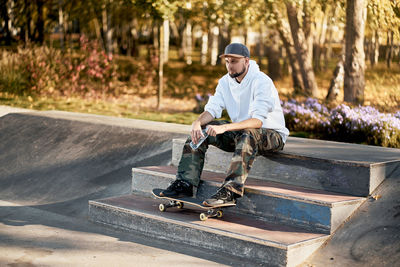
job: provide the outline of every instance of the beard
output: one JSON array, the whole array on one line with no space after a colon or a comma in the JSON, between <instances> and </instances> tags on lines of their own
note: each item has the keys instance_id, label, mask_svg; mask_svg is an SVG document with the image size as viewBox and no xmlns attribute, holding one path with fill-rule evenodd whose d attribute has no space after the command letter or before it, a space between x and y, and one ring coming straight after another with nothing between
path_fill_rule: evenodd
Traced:
<instances>
[{"instance_id":1,"label":"beard","mask_svg":"<svg viewBox=\"0 0 400 267\"><path fill-rule=\"evenodd\" d=\"M240 76L246 72L246 68L244 65L243 68L241 72L234 73L230 74L229 72L229 76L232 78L235 78Z\"/></svg>"}]
</instances>

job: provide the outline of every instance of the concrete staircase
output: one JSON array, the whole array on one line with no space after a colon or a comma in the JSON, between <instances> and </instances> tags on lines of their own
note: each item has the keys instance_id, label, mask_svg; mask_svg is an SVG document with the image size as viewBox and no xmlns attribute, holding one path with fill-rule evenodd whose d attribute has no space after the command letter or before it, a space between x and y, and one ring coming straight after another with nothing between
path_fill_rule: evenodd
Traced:
<instances>
[{"instance_id":1,"label":"concrete staircase","mask_svg":"<svg viewBox=\"0 0 400 267\"><path fill-rule=\"evenodd\" d=\"M348 219L384 179L391 177L400 177L400 159L398 150L384 148L296 138L289 139L283 152L264 157L257 157L246 183L245 196L239 200L236 207L226 209L224 218L199 221L199 212L191 209L180 210L172 208L162 214L158 209L158 204L162 201L153 199L150 192L154 188L164 188L174 179L184 140L174 138L172 152L172 165L133 168L131 194L112 198L90 201L89 206L90 219L96 222L127 230L137 231L152 237L178 242L210 250L214 253L223 252L249 261L249 265L282 266L297 266L303 262L329 239L330 235ZM203 199L211 195L224 179L224 173L230 161L231 153L227 153L210 146L207 155L201 183L197 191L196 198Z\"/></svg>"}]
</instances>

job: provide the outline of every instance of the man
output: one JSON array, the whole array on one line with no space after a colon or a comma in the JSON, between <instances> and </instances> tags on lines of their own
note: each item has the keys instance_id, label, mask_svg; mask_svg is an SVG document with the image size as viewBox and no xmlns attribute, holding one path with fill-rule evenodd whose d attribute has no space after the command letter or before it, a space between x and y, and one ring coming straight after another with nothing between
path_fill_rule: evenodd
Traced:
<instances>
[{"instance_id":1,"label":"man","mask_svg":"<svg viewBox=\"0 0 400 267\"><path fill-rule=\"evenodd\" d=\"M267 152L282 150L289 132L286 127L278 93L272 81L267 75L260 71L256 62L250 59L250 53L246 46L238 43L232 43L225 48L224 54L220 56L225 59L228 73L219 80L215 94L211 96L204 110L192 124L191 129L191 134L184 146L182 156L177 170L176 179L168 188L161 192L161 196L176 197L182 197L193 196L193 187L199 185L201 173L203 168L205 155L208 145L213 145L225 151L234 152L225 181L215 194L202 203L207 206L213 206L228 203L235 203L237 198L243 196L245 182L256 155L263 155ZM203 135L202 129L206 129L208 136L198 149L194 150L189 146L191 141L196 144ZM220 117L225 108L232 122L213 120Z\"/></svg>"}]
</instances>

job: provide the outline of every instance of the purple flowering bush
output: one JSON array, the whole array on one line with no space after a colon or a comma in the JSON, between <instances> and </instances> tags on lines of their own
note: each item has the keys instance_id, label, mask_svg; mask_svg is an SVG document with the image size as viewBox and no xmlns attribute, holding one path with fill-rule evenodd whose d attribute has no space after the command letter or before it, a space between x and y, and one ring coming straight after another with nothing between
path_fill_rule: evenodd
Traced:
<instances>
[{"instance_id":1,"label":"purple flowering bush","mask_svg":"<svg viewBox=\"0 0 400 267\"><path fill-rule=\"evenodd\" d=\"M292 100L286 102L282 102L282 106L288 128L292 131L301 131L313 133L319 137L325 139L346 142L364 143L371 145L400 148L400 111L393 114L382 113L370 106L361 106L352 108L344 104L342 104L332 109L328 109L326 106L319 104L317 100L310 98L303 103Z\"/></svg>"},{"instance_id":2,"label":"purple flowering bush","mask_svg":"<svg viewBox=\"0 0 400 267\"><path fill-rule=\"evenodd\" d=\"M317 133L323 133L329 123L329 112L328 108L318 103L318 101L309 97L304 103L300 103L295 100L290 100L286 102L282 102L282 106L285 117L286 123L291 131L301 131Z\"/></svg>"}]
</instances>

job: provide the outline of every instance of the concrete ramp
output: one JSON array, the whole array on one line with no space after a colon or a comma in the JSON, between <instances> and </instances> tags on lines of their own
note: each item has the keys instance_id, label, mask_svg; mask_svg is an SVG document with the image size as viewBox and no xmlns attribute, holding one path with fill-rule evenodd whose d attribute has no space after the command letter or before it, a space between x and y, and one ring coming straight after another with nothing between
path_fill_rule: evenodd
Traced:
<instances>
[{"instance_id":1,"label":"concrete ramp","mask_svg":"<svg viewBox=\"0 0 400 267\"><path fill-rule=\"evenodd\" d=\"M221 254L210 257L209 252L191 248L185 245L176 244L168 248L169 242L150 239L139 234L116 231L88 222L88 200L130 193L132 167L165 164L170 164L171 140L178 137L182 138L187 132L187 126L174 124L55 111L37 112L0 106L0 266L132 266L133 261L138 266L221 266L222 264L244 266L246 265Z\"/></svg>"},{"instance_id":2,"label":"concrete ramp","mask_svg":"<svg viewBox=\"0 0 400 267\"><path fill-rule=\"evenodd\" d=\"M160 164L169 164L171 149L171 139L183 135L175 133L165 132L152 129L140 129L139 125L135 128L135 121L128 120L130 124L123 127L122 121L115 120L107 121L107 117L95 116L90 120L85 120L86 115L79 115L61 112L35 112L31 113L8 114L0 118L0 184L0 195L2 200L8 201L24 205L40 205L45 209L60 213L73 215L86 216L87 212L87 200L100 197L113 196L129 192L130 186L131 167L138 166Z\"/></svg>"}]
</instances>

